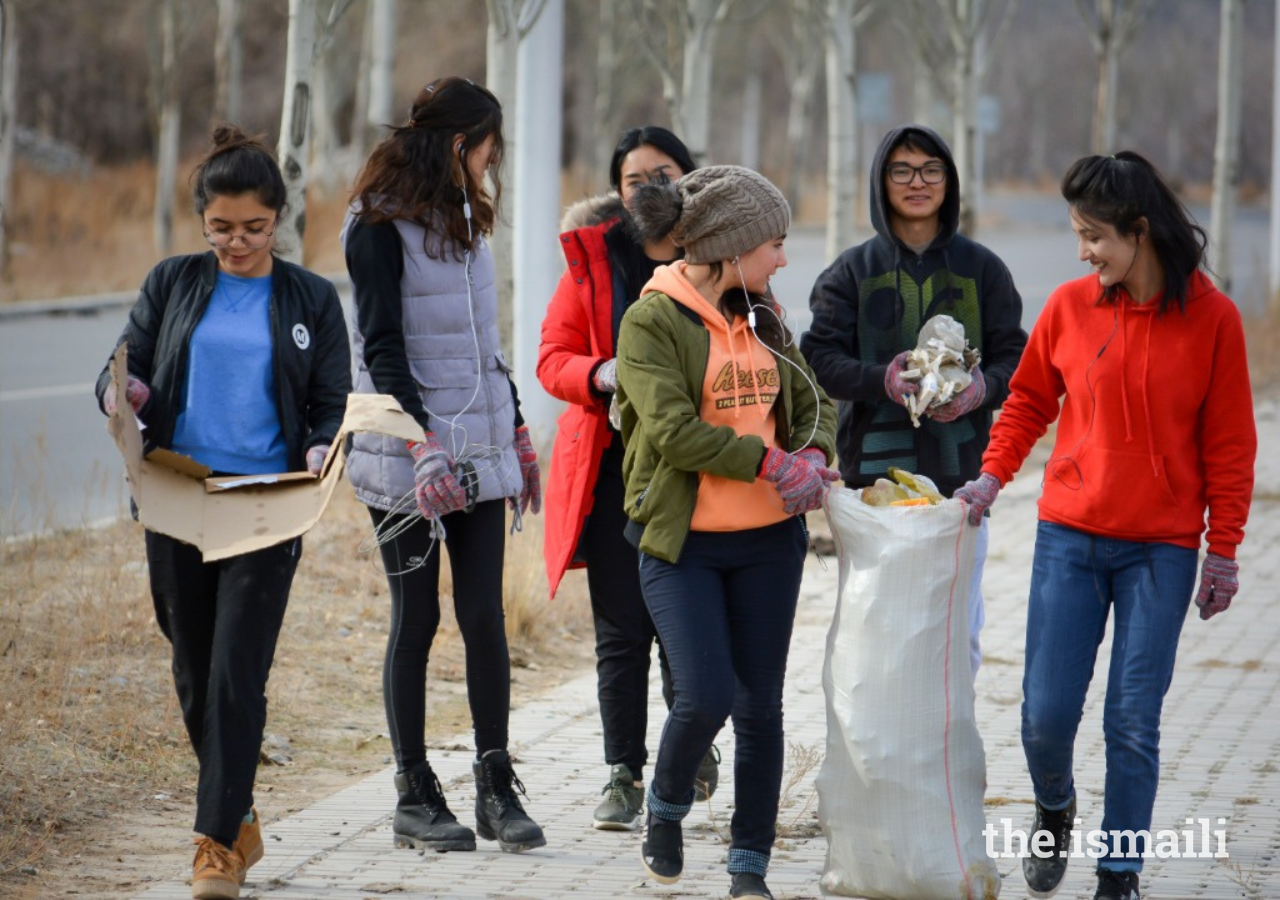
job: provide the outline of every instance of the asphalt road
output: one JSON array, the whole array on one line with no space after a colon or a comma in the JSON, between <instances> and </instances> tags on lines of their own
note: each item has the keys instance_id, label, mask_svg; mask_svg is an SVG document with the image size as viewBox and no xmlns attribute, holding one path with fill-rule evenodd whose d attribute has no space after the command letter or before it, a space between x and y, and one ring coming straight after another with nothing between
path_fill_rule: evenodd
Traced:
<instances>
[{"instance_id":1,"label":"asphalt road","mask_svg":"<svg viewBox=\"0 0 1280 900\"><path fill-rule=\"evenodd\" d=\"M14 318L0 310L0 537L89 524L123 514L128 502L119 457L105 429L93 395L93 385L126 319L127 307L115 303L94 310ZM1085 273L1086 267L1075 259L1075 246L1062 202L1053 195L993 194L984 212L985 226L979 237L1008 263L1024 302L1024 324L1029 330L1048 293L1059 283ZM775 293L787 309L793 332L803 332L809 325L808 296L813 283L826 264L823 234L817 229L795 229L787 241L789 265L774 278ZM1234 298L1245 312L1263 308L1268 226L1266 209L1242 210L1236 229ZM1201 222L1208 222L1207 210L1194 209Z\"/></svg>"}]
</instances>

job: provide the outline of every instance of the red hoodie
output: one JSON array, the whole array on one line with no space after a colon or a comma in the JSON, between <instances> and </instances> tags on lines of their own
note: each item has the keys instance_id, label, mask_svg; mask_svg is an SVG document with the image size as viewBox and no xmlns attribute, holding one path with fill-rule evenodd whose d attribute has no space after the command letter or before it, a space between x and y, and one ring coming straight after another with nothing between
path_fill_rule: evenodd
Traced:
<instances>
[{"instance_id":1,"label":"red hoodie","mask_svg":"<svg viewBox=\"0 0 1280 900\"><path fill-rule=\"evenodd\" d=\"M1007 484L1050 423L1060 416L1053 454L1045 469L1039 518L1096 535L1135 541L1157 541L1198 549L1208 508L1208 550L1231 559L1243 537L1253 489L1256 436L1242 322L1237 308L1198 271L1189 281L1185 315L1174 307L1159 315L1159 297L1139 306L1122 290L1116 304L1098 303L1103 291L1096 273L1067 283L1054 290L1037 320L984 456L982 469Z\"/></svg>"}]
</instances>

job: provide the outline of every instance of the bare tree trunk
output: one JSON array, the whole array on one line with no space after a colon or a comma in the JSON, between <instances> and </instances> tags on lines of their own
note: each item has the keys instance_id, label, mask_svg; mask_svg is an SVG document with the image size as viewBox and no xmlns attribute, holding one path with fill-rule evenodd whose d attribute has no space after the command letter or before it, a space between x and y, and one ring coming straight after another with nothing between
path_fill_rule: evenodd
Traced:
<instances>
[{"instance_id":1,"label":"bare tree trunk","mask_svg":"<svg viewBox=\"0 0 1280 900\"><path fill-rule=\"evenodd\" d=\"M563 81L564 55L564 0L544 0L521 25L517 67L518 71L515 116L520 120L517 131L534 139L524 140L512 167L518 171L512 218L514 280L511 350L516 384L524 388L521 398L522 411L536 445L544 449L550 445L559 404L537 385L536 367L543 315L565 265L556 239L561 207L561 155L563 106L560 90L547 90L547 85L559 86Z\"/></svg>"},{"instance_id":2,"label":"bare tree trunk","mask_svg":"<svg viewBox=\"0 0 1280 900\"><path fill-rule=\"evenodd\" d=\"M1218 117L1214 159L1214 172L1210 232L1213 243L1212 265L1217 285L1225 293L1230 293L1232 285L1232 262L1233 230L1239 174L1240 126L1241 109L1243 0L1221 0L1221 18L1219 50Z\"/></svg>"},{"instance_id":3,"label":"bare tree trunk","mask_svg":"<svg viewBox=\"0 0 1280 900\"><path fill-rule=\"evenodd\" d=\"M9 216L9 207L16 135L16 92L18 68L17 15L14 3L10 0L0 0L0 276L7 269L8 257L8 246L6 240L6 227Z\"/></svg>"},{"instance_id":4,"label":"bare tree trunk","mask_svg":"<svg viewBox=\"0 0 1280 900\"><path fill-rule=\"evenodd\" d=\"M853 243L857 211L858 185L861 175L859 166L856 83L856 21L858 0L827 0L826 54L827 122L828 131L826 259L832 259Z\"/></svg>"},{"instance_id":5,"label":"bare tree trunk","mask_svg":"<svg viewBox=\"0 0 1280 900\"><path fill-rule=\"evenodd\" d=\"M499 326L504 346L511 347L513 322L514 274L514 248L511 228L510 199L516 195L516 160L520 151L516 117L516 69L520 36L517 25L519 0L486 0L489 17L486 41L486 87L496 96L503 108L503 133L506 163L502 171L504 194L508 201L507 206L496 219L489 240L494 262L499 306Z\"/></svg>"},{"instance_id":6,"label":"bare tree trunk","mask_svg":"<svg viewBox=\"0 0 1280 900\"><path fill-rule=\"evenodd\" d=\"M288 211L277 227L276 241L281 257L300 264L303 258L303 239L306 221L306 192L310 143L310 127L314 57L316 45L316 0L289 0L289 19L285 74L285 85L278 154L287 190Z\"/></svg>"},{"instance_id":7,"label":"bare tree trunk","mask_svg":"<svg viewBox=\"0 0 1280 900\"><path fill-rule=\"evenodd\" d=\"M168 257L172 250L173 213L179 144L181 110L177 87L178 0L162 0L160 6L162 37L160 84L161 97L158 128L156 190L153 223L153 229L156 251L161 258Z\"/></svg>"},{"instance_id":8,"label":"bare tree trunk","mask_svg":"<svg viewBox=\"0 0 1280 900\"><path fill-rule=\"evenodd\" d=\"M396 121L394 109L395 91L395 70L397 43L397 0L371 0L368 43L369 48L367 110L361 124L366 145L371 145L381 136L381 128Z\"/></svg>"},{"instance_id":9,"label":"bare tree trunk","mask_svg":"<svg viewBox=\"0 0 1280 900\"><path fill-rule=\"evenodd\" d=\"M763 78L761 70L760 54L753 53L747 61L742 102L742 130L740 146L739 161L742 166L752 169L758 169L759 165L761 136L761 113Z\"/></svg>"},{"instance_id":10,"label":"bare tree trunk","mask_svg":"<svg viewBox=\"0 0 1280 900\"><path fill-rule=\"evenodd\" d=\"M241 115L243 56L242 52L241 27L244 0L217 0L218 18L215 46L215 119L239 124Z\"/></svg>"},{"instance_id":11,"label":"bare tree trunk","mask_svg":"<svg viewBox=\"0 0 1280 900\"><path fill-rule=\"evenodd\" d=\"M685 37L679 118L673 109L673 120L681 130L681 134L695 161L702 165L709 161L710 111L715 40L722 22L734 0L688 0L690 27Z\"/></svg>"},{"instance_id":12,"label":"bare tree trunk","mask_svg":"<svg viewBox=\"0 0 1280 900\"><path fill-rule=\"evenodd\" d=\"M1097 76L1092 127L1092 151L1096 154L1105 154L1114 151L1117 138L1117 91L1119 60L1126 46L1132 41L1150 0L1076 0L1077 8L1090 30L1090 41L1095 53Z\"/></svg>"},{"instance_id":13,"label":"bare tree trunk","mask_svg":"<svg viewBox=\"0 0 1280 900\"><path fill-rule=\"evenodd\" d=\"M616 35L618 14L617 0L599 0L599 16L595 84L594 113L597 130L597 138L593 143L592 171L606 176L610 158L619 138L617 120L614 73L618 64Z\"/></svg>"},{"instance_id":14,"label":"bare tree trunk","mask_svg":"<svg viewBox=\"0 0 1280 900\"><path fill-rule=\"evenodd\" d=\"M1271 169L1270 248L1269 280L1270 306L1273 315L1280 316L1280 55L1273 60L1273 107ZM1273 47L1280 47L1280 0L1277 0L1275 11L1275 33Z\"/></svg>"}]
</instances>

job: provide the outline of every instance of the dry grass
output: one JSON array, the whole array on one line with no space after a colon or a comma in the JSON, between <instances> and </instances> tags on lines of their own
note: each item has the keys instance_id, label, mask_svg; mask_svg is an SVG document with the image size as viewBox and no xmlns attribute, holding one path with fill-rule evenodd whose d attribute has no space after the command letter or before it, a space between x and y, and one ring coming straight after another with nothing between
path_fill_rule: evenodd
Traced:
<instances>
[{"instance_id":1,"label":"dry grass","mask_svg":"<svg viewBox=\"0 0 1280 900\"><path fill-rule=\"evenodd\" d=\"M149 161L95 169L83 176L49 176L19 161L13 182L13 204L7 229L8 257L0 268L0 297L6 302L135 290L157 259L152 217L155 193L155 172ZM347 200L340 191L329 195L314 190L308 194L308 231L303 252L308 265L321 273L345 269L337 236ZM206 250L186 179L195 161L180 166L172 242L173 254Z\"/></svg>"},{"instance_id":2,"label":"dry grass","mask_svg":"<svg viewBox=\"0 0 1280 900\"><path fill-rule=\"evenodd\" d=\"M102 530L66 532L0 546L0 757L0 896L49 897L74 890L97 897L129 896L138 888L138 858L151 857L147 871L178 870L187 859L186 832L194 807L194 765L169 676L169 649L154 622L139 525L123 521ZM268 742L293 760L286 766L263 765L258 778L258 802L271 818L291 812L390 762L379 680L389 618L386 583L376 556L357 552L371 525L363 507L344 488L322 521L304 540L303 561L294 585L269 686ZM541 517L526 517L524 533L508 539L506 609L513 661L513 700L518 703L582 671L590 662L592 628L583 578L569 577L555 602L548 603L540 555ZM438 741L468 730L463 653L450 603L446 603L429 670L428 739ZM148 830L161 836L159 848L135 843Z\"/></svg>"}]
</instances>

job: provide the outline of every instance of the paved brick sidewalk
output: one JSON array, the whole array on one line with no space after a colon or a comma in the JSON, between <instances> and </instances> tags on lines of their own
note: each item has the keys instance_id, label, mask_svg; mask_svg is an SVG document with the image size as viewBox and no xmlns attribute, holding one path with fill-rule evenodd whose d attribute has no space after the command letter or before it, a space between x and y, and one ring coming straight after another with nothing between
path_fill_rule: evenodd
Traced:
<instances>
[{"instance_id":1,"label":"paved brick sidewalk","mask_svg":"<svg viewBox=\"0 0 1280 900\"><path fill-rule=\"evenodd\" d=\"M589 824L606 778L592 673L513 713L511 728L520 776L530 791L528 808L547 832L547 847L521 855L505 854L481 840L476 853L419 854L393 849L389 817L395 801L390 768L286 819L266 822L266 858L253 869L242 896L288 900L363 900L385 897L528 899L565 897L709 898L727 896L724 832L732 795L732 738L727 730L718 743L724 757L720 789L709 805L699 805L686 821L686 874L680 883L668 889L646 880L638 860L640 834L597 832ZM1183 829L1186 818L1226 819L1228 859L1149 860L1142 880L1146 900L1269 900L1280 896L1277 856L1280 851L1280 729L1276 714L1279 686L1275 649L1280 636L1280 477L1260 469L1257 497L1241 561L1245 592L1231 611L1207 624L1190 615L1164 717L1162 777L1152 829ZM988 821L1012 818L1015 827L1027 827L1032 799L1018 735L1023 630L1038 481L1034 459L999 499L986 575L987 625L983 635L985 662L978 681L978 719L988 752ZM837 564L810 559L802 593L785 698L789 774L797 773L796 761L821 754L826 737L821 675L826 631L834 605ZM799 784L787 792L781 817L787 832L775 849L769 882L778 899L818 898L826 845L818 830L813 779L818 767L800 765ZM1084 830L1100 827L1103 775L1101 708L1105 665L1099 667L1076 748L1080 814ZM455 811L467 822L473 799L469 752L431 750L432 759ZM1094 887L1090 859L1072 860L1060 898L1088 900ZM187 900L191 892L183 874L140 895L147 900ZM1000 860L1006 899L1026 896L1017 860ZM663 719L657 689L651 709L651 748ZM1275 406L1260 412L1260 424L1280 432ZM469 734L446 744L469 747Z\"/></svg>"}]
</instances>

